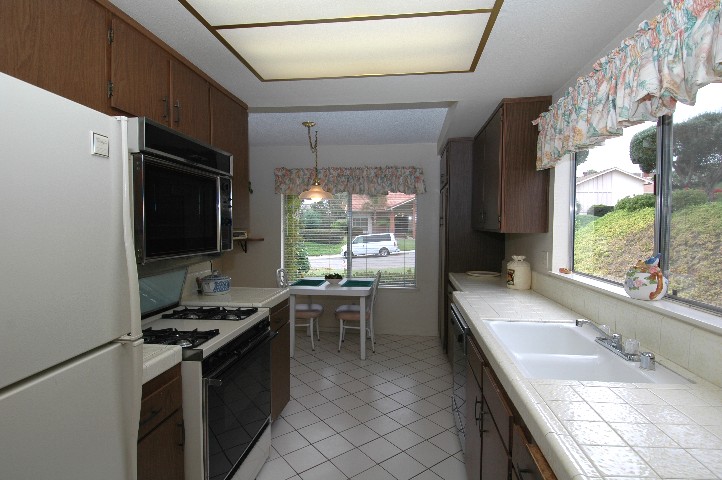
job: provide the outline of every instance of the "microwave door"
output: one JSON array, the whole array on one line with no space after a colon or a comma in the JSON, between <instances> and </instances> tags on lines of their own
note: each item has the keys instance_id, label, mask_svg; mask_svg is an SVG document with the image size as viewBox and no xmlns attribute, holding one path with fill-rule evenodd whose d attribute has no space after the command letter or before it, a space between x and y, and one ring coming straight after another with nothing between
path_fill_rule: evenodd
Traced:
<instances>
[{"instance_id":1,"label":"microwave door","mask_svg":"<svg viewBox=\"0 0 722 480\"><path fill-rule=\"evenodd\" d=\"M141 261L172 258L220 252L220 181L218 176L201 171L180 167L172 163L142 155L136 155L141 158L136 161L136 178L139 188L135 197L139 200L136 206L136 246Z\"/></svg>"}]
</instances>

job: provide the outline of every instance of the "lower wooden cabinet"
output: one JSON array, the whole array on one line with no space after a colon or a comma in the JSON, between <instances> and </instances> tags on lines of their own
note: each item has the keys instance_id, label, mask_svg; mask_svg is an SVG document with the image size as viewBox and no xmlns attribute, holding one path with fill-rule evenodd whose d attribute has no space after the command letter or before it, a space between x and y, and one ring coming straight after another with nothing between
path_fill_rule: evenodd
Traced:
<instances>
[{"instance_id":1,"label":"lower wooden cabinet","mask_svg":"<svg viewBox=\"0 0 722 480\"><path fill-rule=\"evenodd\" d=\"M556 477L546 461L540 449L533 442L523 422L481 351L480 347L472 337L467 337L466 405L465 446L465 462L468 480L556 480Z\"/></svg>"},{"instance_id":2,"label":"lower wooden cabinet","mask_svg":"<svg viewBox=\"0 0 722 480\"><path fill-rule=\"evenodd\" d=\"M289 305L287 300L271 308L270 320L272 330L279 333L271 342L271 420L277 419L290 399L290 336Z\"/></svg>"},{"instance_id":3,"label":"lower wooden cabinet","mask_svg":"<svg viewBox=\"0 0 722 480\"><path fill-rule=\"evenodd\" d=\"M465 466L467 474L467 480L479 480L481 477L481 469L482 431L481 422L483 402L481 389L475 378L471 368L467 368L466 377L466 401L465 405L466 423L464 430L465 438Z\"/></svg>"},{"instance_id":4,"label":"lower wooden cabinet","mask_svg":"<svg viewBox=\"0 0 722 480\"><path fill-rule=\"evenodd\" d=\"M184 476L184 444L185 434L182 407L182 388L179 364L143 385L138 440L138 480L182 480Z\"/></svg>"},{"instance_id":5,"label":"lower wooden cabinet","mask_svg":"<svg viewBox=\"0 0 722 480\"><path fill-rule=\"evenodd\" d=\"M184 443L182 410L178 409L155 429L138 442L138 480L146 479L153 480L175 480L184 478L184 462L183 447Z\"/></svg>"},{"instance_id":6,"label":"lower wooden cabinet","mask_svg":"<svg viewBox=\"0 0 722 480\"><path fill-rule=\"evenodd\" d=\"M543 480L555 477L538 446L533 444L527 440L527 436L524 431L520 426L516 425L514 429L512 445L512 461L513 473L512 478L516 478L520 480Z\"/></svg>"}]
</instances>

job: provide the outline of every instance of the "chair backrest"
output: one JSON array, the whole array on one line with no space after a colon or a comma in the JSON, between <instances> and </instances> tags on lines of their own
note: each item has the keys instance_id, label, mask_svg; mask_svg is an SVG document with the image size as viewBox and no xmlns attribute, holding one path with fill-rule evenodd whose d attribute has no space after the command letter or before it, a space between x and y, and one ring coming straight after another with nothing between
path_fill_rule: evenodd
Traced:
<instances>
[{"instance_id":1,"label":"chair backrest","mask_svg":"<svg viewBox=\"0 0 722 480\"><path fill-rule=\"evenodd\" d=\"M377 294L378 286L380 282L381 272L379 269L377 272L374 280L372 289L370 302L368 302L369 305L367 311L370 312L372 311Z\"/></svg>"},{"instance_id":2,"label":"chair backrest","mask_svg":"<svg viewBox=\"0 0 722 480\"><path fill-rule=\"evenodd\" d=\"M279 288L285 288L289 286L289 285L285 269L284 268L281 268L277 269L276 274L277 284Z\"/></svg>"}]
</instances>

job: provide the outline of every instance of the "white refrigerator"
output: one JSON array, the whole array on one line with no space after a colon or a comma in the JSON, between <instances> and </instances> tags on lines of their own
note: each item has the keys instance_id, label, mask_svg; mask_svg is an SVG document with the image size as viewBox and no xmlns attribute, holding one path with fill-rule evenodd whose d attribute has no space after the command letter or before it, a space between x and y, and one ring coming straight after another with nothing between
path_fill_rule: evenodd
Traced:
<instances>
[{"instance_id":1,"label":"white refrigerator","mask_svg":"<svg viewBox=\"0 0 722 480\"><path fill-rule=\"evenodd\" d=\"M0 302L0 478L11 480L91 480L127 480L136 478L136 452L142 376L142 336L130 212L126 119L111 117L0 73Z\"/></svg>"}]
</instances>

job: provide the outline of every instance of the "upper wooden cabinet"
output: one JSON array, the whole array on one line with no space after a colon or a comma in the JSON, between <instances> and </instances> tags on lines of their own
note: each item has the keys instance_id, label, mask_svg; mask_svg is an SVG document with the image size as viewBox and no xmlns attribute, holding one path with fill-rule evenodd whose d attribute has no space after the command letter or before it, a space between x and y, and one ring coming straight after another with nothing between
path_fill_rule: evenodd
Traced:
<instances>
[{"instance_id":1,"label":"upper wooden cabinet","mask_svg":"<svg viewBox=\"0 0 722 480\"><path fill-rule=\"evenodd\" d=\"M210 88L211 143L216 146L233 154L233 223L234 229L249 229L249 156L248 133L248 112L244 107L217 89L212 87Z\"/></svg>"},{"instance_id":2,"label":"upper wooden cabinet","mask_svg":"<svg viewBox=\"0 0 722 480\"><path fill-rule=\"evenodd\" d=\"M210 114L209 85L207 81L184 64L175 59L155 42L119 18L114 17L109 35L111 42L110 105L132 116L144 116L171 127L189 136L207 143L210 143Z\"/></svg>"},{"instance_id":3,"label":"upper wooden cabinet","mask_svg":"<svg viewBox=\"0 0 722 480\"><path fill-rule=\"evenodd\" d=\"M474 139L473 155L472 224L475 229L505 233L530 233L547 232L548 226L549 170L537 171L535 165L538 130L531 122L551 104L551 97L529 97L503 100L494 113Z\"/></svg>"},{"instance_id":4,"label":"upper wooden cabinet","mask_svg":"<svg viewBox=\"0 0 722 480\"><path fill-rule=\"evenodd\" d=\"M0 71L99 111L108 113L107 100L107 11L96 3L85 0L27 0L23 1L3 1L0 14Z\"/></svg>"},{"instance_id":5,"label":"upper wooden cabinet","mask_svg":"<svg viewBox=\"0 0 722 480\"><path fill-rule=\"evenodd\" d=\"M147 117L159 123L169 125L170 113L170 57L167 52L140 32L117 17L113 17L112 22L111 64L110 77L112 92L110 98L111 106L130 115Z\"/></svg>"},{"instance_id":6,"label":"upper wooden cabinet","mask_svg":"<svg viewBox=\"0 0 722 480\"><path fill-rule=\"evenodd\" d=\"M210 130L210 110L209 87L208 82L189 68L176 60L171 60L171 67L170 87L171 95L171 127L192 137L207 143L211 143Z\"/></svg>"}]
</instances>

